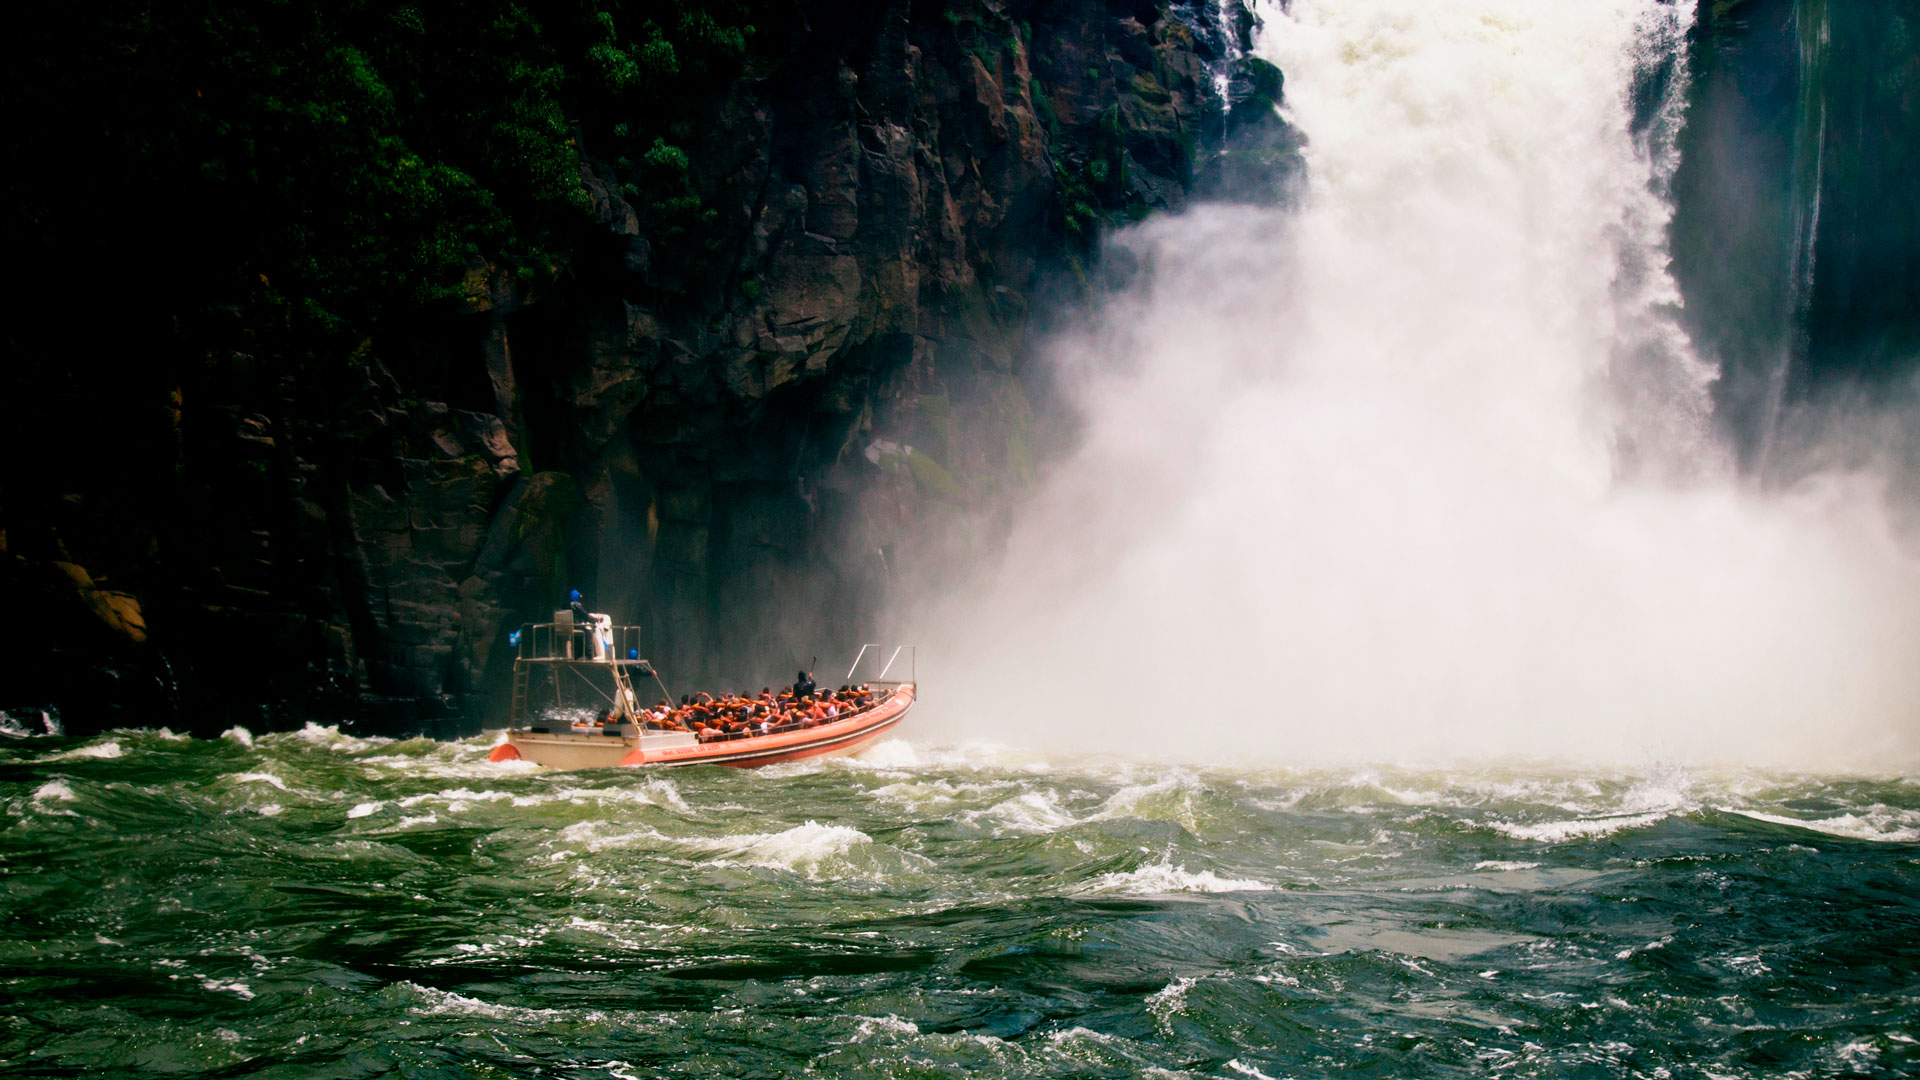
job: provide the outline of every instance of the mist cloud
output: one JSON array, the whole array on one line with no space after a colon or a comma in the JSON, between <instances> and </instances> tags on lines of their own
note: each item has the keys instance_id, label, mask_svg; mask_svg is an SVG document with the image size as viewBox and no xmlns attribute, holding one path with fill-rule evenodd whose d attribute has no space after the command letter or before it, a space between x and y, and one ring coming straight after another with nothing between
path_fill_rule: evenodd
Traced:
<instances>
[{"instance_id":1,"label":"mist cloud","mask_svg":"<svg viewBox=\"0 0 1920 1080\"><path fill-rule=\"evenodd\" d=\"M1272 17L1262 49L1287 72L1290 116L1311 138L1312 193L1299 211L1206 207L1119 236L1146 269L1135 287L1105 302L1098 325L1056 343L1053 360L1077 389L1085 440L1024 506L991 588L940 603L923 637L928 722L948 735L1216 760L1425 760L1495 756L1742 761L1794 765L1885 765L1914 759L1920 715L1920 566L1888 527L1879 483L1869 472L1819 473L1785 491L1764 491L1735 475L1712 435L1708 389L1714 375L1675 327L1663 244L1671 133L1631 131L1625 92L1636 67L1677 46L1686 15L1654 1L1549 6L1500 0L1430 4L1296 0L1291 17Z\"/></svg>"}]
</instances>

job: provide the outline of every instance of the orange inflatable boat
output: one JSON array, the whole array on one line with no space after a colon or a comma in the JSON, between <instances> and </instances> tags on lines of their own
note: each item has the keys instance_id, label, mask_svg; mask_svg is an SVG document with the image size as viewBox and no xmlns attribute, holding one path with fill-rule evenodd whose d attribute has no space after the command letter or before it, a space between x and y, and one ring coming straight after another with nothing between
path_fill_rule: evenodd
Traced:
<instances>
[{"instance_id":1,"label":"orange inflatable boat","mask_svg":"<svg viewBox=\"0 0 1920 1080\"><path fill-rule=\"evenodd\" d=\"M511 728L489 756L492 761L527 760L555 768L572 769L620 765L673 766L703 764L758 766L819 756L834 756L855 753L900 723L915 699L915 684L909 682L874 687L880 700L860 712L812 727L755 735L737 735L701 742L692 733L643 730L616 730L599 733Z\"/></svg>"},{"instance_id":2,"label":"orange inflatable boat","mask_svg":"<svg viewBox=\"0 0 1920 1080\"><path fill-rule=\"evenodd\" d=\"M764 734L745 732L702 739L685 730L660 730L639 706L634 679L653 679L665 700L673 700L651 665L638 655L639 628L614 626L606 616L594 614L592 623L577 626L564 612L557 612L555 622L525 626L511 638L517 648L510 726L488 757L493 762L523 760L562 770L628 765L663 766L711 764L747 767L856 752L899 725L917 699L914 679L887 681L886 676L904 651L911 656L913 646L898 646L877 677L860 682L874 694L871 703L857 711L808 726L788 725ZM872 648L865 645L849 673L849 683Z\"/></svg>"}]
</instances>

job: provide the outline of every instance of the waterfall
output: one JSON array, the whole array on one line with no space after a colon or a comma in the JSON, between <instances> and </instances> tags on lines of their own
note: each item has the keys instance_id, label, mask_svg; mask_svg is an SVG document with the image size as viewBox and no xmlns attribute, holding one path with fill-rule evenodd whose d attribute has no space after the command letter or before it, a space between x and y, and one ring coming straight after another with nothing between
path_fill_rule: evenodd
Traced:
<instances>
[{"instance_id":1,"label":"waterfall","mask_svg":"<svg viewBox=\"0 0 1920 1080\"><path fill-rule=\"evenodd\" d=\"M1054 362L1078 386L1084 439L1020 512L994 585L948 601L935 622L950 724L986 736L1235 760L1521 755L1827 762L1912 755L1920 690L1920 570L1886 527L1869 477L1833 477L1770 494L1743 485L1712 438L1708 389L1714 376L1676 325L1664 237L1687 8L1654 0L1543 4L1527 0L1298 0L1269 21L1257 49L1287 73L1289 119L1307 133L1311 189L1297 212L1216 206L1146 223L1114 239L1146 273L1104 305L1097 326L1056 343ZM1631 90L1653 66L1668 65L1668 95L1636 115Z\"/></svg>"},{"instance_id":2,"label":"waterfall","mask_svg":"<svg viewBox=\"0 0 1920 1080\"><path fill-rule=\"evenodd\" d=\"M1757 465L1765 473L1778 446L1780 423L1794 369L1806 362L1810 349L1810 320L1816 272L1816 255L1827 136L1826 67L1830 42L1830 25L1826 0L1798 0L1794 15L1799 57L1799 89L1796 103L1790 205L1792 237L1787 279L1787 333L1780 354L1768 376L1763 403Z\"/></svg>"}]
</instances>

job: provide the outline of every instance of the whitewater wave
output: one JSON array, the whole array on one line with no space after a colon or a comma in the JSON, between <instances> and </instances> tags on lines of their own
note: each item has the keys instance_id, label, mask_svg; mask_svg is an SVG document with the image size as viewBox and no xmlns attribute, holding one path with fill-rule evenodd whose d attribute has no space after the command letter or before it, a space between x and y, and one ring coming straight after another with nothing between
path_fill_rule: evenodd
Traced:
<instances>
[{"instance_id":1,"label":"whitewater wave","mask_svg":"<svg viewBox=\"0 0 1920 1080\"><path fill-rule=\"evenodd\" d=\"M1820 819L1805 819L1735 807L1720 807L1724 812L1755 820L1798 828L1842 838L1880 842L1910 843L1920 841L1920 811L1899 809L1877 805L1863 810Z\"/></svg>"},{"instance_id":2,"label":"whitewater wave","mask_svg":"<svg viewBox=\"0 0 1920 1080\"><path fill-rule=\"evenodd\" d=\"M76 800L76 795L70 786L62 780L54 779L39 786L32 795L33 801L61 801L70 802Z\"/></svg>"},{"instance_id":3,"label":"whitewater wave","mask_svg":"<svg viewBox=\"0 0 1920 1080\"><path fill-rule=\"evenodd\" d=\"M1574 840L1593 839L1608 836L1627 830L1651 826L1673 815L1669 812L1544 822L1529 824L1495 821L1487 823L1487 827L1515 839L1549 843L1561 843Z\"/></svg>"},{"instance_id":4,"label":"whitewater wave","mask_svg":"<svg viewBox=\"0 0 1920 1080\"><path fill-rule=\"evenodd\" d=\"M874 844L871 836L853 827L841 825L826 825L811 820L779 833L759 837L736 852L735 858L750 865L791 870L816 880L824 874L838 876L858 870L847 857L857 849Z\"/></svg>"},{"instance_id":5,"label":"whitewater wave","mask_svg":"<svg viewBox=\"0 0 1920 1080\"><path fill-rule=\"evenodd\" d=\"M1058 792L1051 789L1023 792L1014 798L999 802L983 811L972 811L963 818L971 823L990 822L1001 830L1034 834L1049 833L1078 824L1082 821L1060 805Z\"/></svg>"},{"instance_id":6,"label":"whitewater wave","mask_svg":"<svg viewBox=\"0 0 1920 1080\"><path fill-rule=\"evenodd\" d=\"M1195 977L1184 976L1176 979L1160 990L1148 995L1144 1002L1148 1011L1154 1018L1163 1031L1169 1030L1173 1016L1186 1012L1186 995L1199 980Z\"/></svg>"},{"instance_id":7,"label":"whitewater wave","mask_svg":"<svg viewBox=\"0 0 1920 1080\"><path fill-rule=\"evenodd\" d=\"M237 783L260 783L269 785L283 792L288 791L288 786L284 780L275 774L260 772L236 774L232 779Z\"/></svg>"},{"instance_id":8,"label":"whitewater wave","mask_svg":"<svg viewBox=\"0 0 1920 1080\"><path fill-rule=\"evenodd\" d=\"M923 764L914 745L902 739L890 738L876 743L854 757L862 764L878 768L894 769L913 768Z\"/></svg>"},{"instance_id":9,"label":"whitewater wave","mask_svg":"<svg viewBox=\"0 0 1920 1080\"><path fill-rule=\"evenodd\" d=\"M110 740L105 742L87 745L49 755L43 760L50 761L61 761L94 759L107 760L121 758L124 754L124 749L117 740Z\"/></svg>"},{"instance_id":10,"label":"whitewater wave","mask_svg":"<svg viewBox=\"0 0 1920 1080\"><path fill-rule=\"evenodd\" d=\"M607 1013L597 1010L534 1008L493 1003L451 991L428 987L404 980L394 985L395 989L412 999L409 1011L424 1016L452 1015L521 1023L533 1022L550 1023L562 1020L577 1023L606 1023L613 1018Z\"/></svg>"},{"instance_id":11,"label":"whitewater wave","mask_svg":"<svg viewBox=\"0 0 1920 1080\"><path fill-rule=\"evenodd\" d=\"M1131 871L1105 874L1088 882L1075 892L1083 895L1114 894L1147 896L1180 893L1220 893L1270 891L1274 886L1257 880L1222 877L1209 870L1191 871L1184 866L1173 864L1170 854L1159 862L1145 865Z\"/></svg>"},{"instance_id":12,"label":"whitewater wave","mask_svg":"<svg viewBox=\"0 0 1920 1080\"><path fill-rule=\"evenodd\" d=\"M340 753L357 754L372 749L391 746L396 740L383 737L362 738L342 733L337 725L323 725L309 721L300 730L263 736L256 740L258 745L269 746L302 743Z\"/></svg>"}]
</instances>

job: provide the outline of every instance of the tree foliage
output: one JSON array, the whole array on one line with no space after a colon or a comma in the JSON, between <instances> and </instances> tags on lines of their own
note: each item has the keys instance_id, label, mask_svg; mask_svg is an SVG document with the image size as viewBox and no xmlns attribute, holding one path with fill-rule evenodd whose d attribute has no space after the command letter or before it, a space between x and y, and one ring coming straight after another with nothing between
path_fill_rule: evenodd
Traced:
<instances>
[{"instance_id":1,"label":"tree foliage","mask_svg":"<svg viewBox=\"0 0 1920 1080\"><path fill-rule=\"evenodd\" d=\"M543 274L563 265L590 206L580 169L584 141L604 141L606 156L624 158L643 211L682 231L701 222L693 171L676 135L716 86L739 77L754 29L747 2L578 0L549 4L494 0L155 0L145 5L38 4L17 15L9 38L6 101L21 154L6 176L9 248L19 257L70 273L102 273L130 257L166 271L143 280L135 300L147 318L171 319L189 337L206 324L243 323L251 335L358 340L387 314L457 296L468 269L482 261Z\"/></svg>"}]
</instances>

